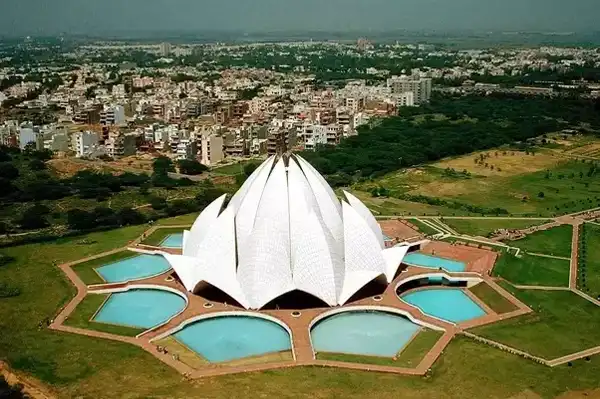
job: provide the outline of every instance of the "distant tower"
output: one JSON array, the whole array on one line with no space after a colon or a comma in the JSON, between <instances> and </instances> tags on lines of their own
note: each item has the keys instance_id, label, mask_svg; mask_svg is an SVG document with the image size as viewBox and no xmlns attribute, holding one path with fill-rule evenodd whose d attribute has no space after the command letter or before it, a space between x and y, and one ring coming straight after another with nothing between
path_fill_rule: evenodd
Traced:
<instances>
[{"instance_id":1,"label":"distant tower","mask_svg":"<svg viewBox=\"0 0 600 399\"><path fill-rule=\"evenodd\" d=\"M161 56L166 57L170 55L171 53L171 44L167 42L164 42L160 44L160 52Z\"/></svg>"}]
</instances>

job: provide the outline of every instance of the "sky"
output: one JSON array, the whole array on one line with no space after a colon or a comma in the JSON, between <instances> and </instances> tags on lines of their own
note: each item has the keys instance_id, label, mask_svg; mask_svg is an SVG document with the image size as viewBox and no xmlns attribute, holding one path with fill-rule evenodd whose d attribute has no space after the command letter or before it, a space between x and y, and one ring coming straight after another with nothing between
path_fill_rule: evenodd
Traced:
<instances>
[{"instance_id":1,"label":"sky","mask_svg":"<svg viewBox=\"0 0 600 399\"><path fill-rule=\"evenodd\" d=\"M17 36L31 34L89 34L162 31L236 31L259 32L286 31L339 31L434 30L439 31L462 30L491 31L551 31L558 32L599 30L600 0L0 0L0 35Z\"/></svg>"}]
</instances>

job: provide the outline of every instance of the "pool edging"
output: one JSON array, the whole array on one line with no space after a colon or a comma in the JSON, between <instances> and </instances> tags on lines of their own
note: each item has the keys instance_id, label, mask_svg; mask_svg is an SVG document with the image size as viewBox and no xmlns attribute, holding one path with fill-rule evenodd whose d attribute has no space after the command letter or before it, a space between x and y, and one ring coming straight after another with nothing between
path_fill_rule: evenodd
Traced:
<instances>
[{"instance_id":1,"label":"pool edging","mask_svg":"<svg viewBox=\"0 0 600 399\"><path fill-rule=\"evenodd\" d=\"M127 284L152 278L157 277L170 271L174 269L172 267L169 263L169 268L163 271L156 274L141 277L122 281L109 282L105 280L95 268L93 268L96 273L105 281L104 283L87 285L90 288L100 287L105 285L112 284ZM133 255L114 262L105 265L99 266L102 267L107 266L129 259L133 258L140 255L139 254L143 254L155 256L163 256L159 251L155 251L155 253L148 251L140 250L136 248L128 248L127 250L131 252L137 253L138 255Z\"/></svg>"},{"instance_id":2,"label":"pool edging","mask_svg":"<svg viewBox=\"0 0 600 399\"><path fill-rule=\"evenodd\" d=\"M169 292L175 294L184 299L185 305L181 310L162 323L146 329L134 337L139 338L144 335L169 323L173 319L183 313L187 308L189 304L189 300L186 295L179 291L170 287L148 284L138 284L136 285L129 285L117 288L89 291L93 294L109 294L109 295L98 309L94 315L101 309L104 304L113 293L125 292L136 289L157 290ZM136 327L128 325L121 325L127 327L143 329L145 327ZM119 325L121 324L107 323L103 324Z\"/></svg>"},{"instance_id":3,"label":"pool edging","mask_svg":"<svg viewBox=\"0 0 600 399\"><path fill-rule=\"evenodd\" d=\"M294 361L296 361L296 356L292 329L285 323L277 318L267 314L263 314L252 311L223 311L225 312L211 313L198 315L183 321L178 325L156 336L149 340L150 343L170 336L182 330L189 325L196 323L196 322L221 317L233 316L236 317L251 317L260 318L277 324L287 332L290 340L290 349L291 349Z\"/></svg>"},{"instance_id":4,"label":"pool edging","mask_svg":"<svg viewBox=\"0 0 600 399\"><path fill-rule=\"evenodd\" d=\"M396 292L398 299L409 306L411 306L417 310L424 315L458 327L463 323L470 322L492 314L493 316L496 312L488 313L485 308L481 306L478 302L473 300L465 291L464 289L456 287L432 286L421 286L406 291L401 294L404 295L410 293L431 290L449 290L460 291L466 296L478 307L485 313L480 316L470 319L456 322L444 319L425 312L419 307L406 301Z\"/></svg>"},{"instance_id":5,"label":"pool edging","mask_svg":"<svg viewBox=\"0 0 600 399\"><path fill-rule=\"evenodd\" d=\"M346 308L339 308L330 310L322 313L312 319L308 326L308 332L309 342L311 347L313 360L316 360L316 353L311 334L312 330L317 323L327 318L335 315L349 312L376 311L397 315L405 317L414 324L422 327L426 327L438 331L446 332L445 329L415 318L409 313L401 309L398 309L385 306L367 305L360 305Z\"/></svg>"}]
</instances>

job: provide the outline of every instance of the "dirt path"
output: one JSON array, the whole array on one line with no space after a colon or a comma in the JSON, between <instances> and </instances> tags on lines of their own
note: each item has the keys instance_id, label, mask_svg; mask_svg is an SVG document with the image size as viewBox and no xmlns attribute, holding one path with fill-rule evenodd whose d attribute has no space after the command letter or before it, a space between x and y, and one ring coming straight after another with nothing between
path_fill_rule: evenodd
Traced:
<instances>
[{"instance_id":1,"label":"dirt path","mask_svg":"<svg viewBox=\"0 0 600 399\"><path fill-rule=\"evenodd\" d=\"M0 362L0 373L6 378L7 382L11 385L21 384L23 387L23 391L29 395L32 399L53 399L58 397L50 391L51 390L39 381L31 377L18 374L8 368L8 367L4 362Z\"/></svg>"}]
</instances>

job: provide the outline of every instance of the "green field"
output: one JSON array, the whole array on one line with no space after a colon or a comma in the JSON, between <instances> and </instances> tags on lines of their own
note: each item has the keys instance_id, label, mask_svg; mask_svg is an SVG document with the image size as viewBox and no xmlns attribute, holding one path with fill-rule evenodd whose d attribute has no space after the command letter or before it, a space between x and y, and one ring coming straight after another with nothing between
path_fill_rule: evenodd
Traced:
<instances>
[{"instance_id":1,"label":"green field","mask_svg":"<svg viewBox=\"0 0 600 399\"><path fill-rule=\"evenodd\" d=\"M101 284L106 282L102 278L94 269L101 266L105 265L136 256L136 253L125 250L116 253L75 265L72 268L86 285Z\"/></svg>"},{"instance_id":2,"label":"green field","mask_svg":"<svg viewBox=\"0 0 600 399\"><path fill-rule=\"evenodd\" d=\"M588 223L584 223L580 232L582 236L580 242L580 257L578 283L579 288L582 289L596 299L600 294L600 226ZM582 275L585 271L585 287L582 287ZM582 243L585 236L585 244Z\"/></svg>"},{"instance_id":3,"label":"green field","mask_svg":"<svg viewBox=\"0 0 600 399\"><path fill-rule=\"evenodd\" d=\"M511 246L520 248L525 251L535 253L570 258L571 254L572 230L572 225L562 225L548 230L540 231L528 235L521 239L513 241L507 241L506 243Z\"/></svg>"},{"instance_id":4,"label":"green field","mask_svg":"<svg viewBox=\"0 0 600 399\"><path fill-rule=\"evenodd\" d=\"M506 313L513 311L518 308L494 289L484 282L482 282L472 287L468 290L480 299L480 300L488 306L494 311L499 314Z\"/></svg>"},{"instance_id":5,"label":"green field","mask_svg":"<svg viewBox=\"0 0 600 399\"><path fill-rule=\"evenodd\" d=\"M218 167L211 170L211 172L216 174L232 176L244 173L244 166L250 163L255 163L259 165L262 163L262 160L259 159L255 160L249 160L241 161L237 163Z\"/></svg>"},{"instance_id":6,"label":"green field","mask_svg":"<svg viewBox=\"0 0 600 399\"><path fill-rule=\"evenodd\" d=\"M549 217L589 209L600 205L600 181L595 174L590 174L591 163L587 162L568 160L549 151L545 151L530 157L534 165L530 168L518 168L512 175L508 166L503 165L506 169L499 173L477 174L475 169L469 176L444 175L443 163L436 167L431 165L390 173L380 178L355 185L352 189L365 192L367 195L373 187L383 187L391 192L391 197L404 194L421 195L433 198L455 201L465 204L493 208L499 207L507 210L512 216L534 216ZM457 210L444 207L437 207L438 213L448 216L467 214L464 210ZM459 164L468 167L473 164L474 155L463 156Z\"/></svg>"},{"instance_id":7,"label":"green field","mask_svg":"<svg viewBox=\"0 0 600 399\"><path fill-rule=\"evenodd\" d=\"M420 232L428 236L430 235L434 235L439 233L440 232L431 227L420 220L416 219L409 219L407 220L418 228Z\"/></svg>"},{"instance_id":8,"label":"green field","mask_svg":"<svg viewBox=\"0 0 600 399\"><path fill-rule=\"evenodd\" d=\"M0 267L0 280L20 288L20 296L0 300L0 360L5 361L18 372L25 372L47 384L61 398L126 398L189 397L218 398L249 397L305 398L324 397L353 398L392 397L428 398L504 398L535 394L548 398L573 390L600 389L600 356L594 356L589 363L583 360L573 362L573 367L562 366L549 368L463 337L454 338L426 378L315 367L302 367L186 381L174 370L139 348L125 343L38 328L40 322L53 317L75 294L75 289L55 265L121 247L141 234L145 225L63 239L41 244L32 244L1 249L2 253L16 258L15 262ZM547 347L572 341L565 339L585 333L592 322L597 330L597 308L589 310L586 303L576 302L577 307L564 315L566 322L554 321L552 326L568 324L568 330L547 328L542 331L538 345L542 345L543 339L550 338ZM585 330L571 328L581 323ZM586 320L579 320L583 311ZM505 328L516 334L519 330ZM548 302L541 298L542 305Z\"/></svg>"},{"instance_id":9,"label":"green field","mask_svg":"<svg viewBox=\"0 0 600 399\"><path fill-rule=\"evenodd\" d=\"M450 208L442 206L435 206L422 203L406 201L395 198L381 197L373 197L367 192L355 190L351 190L353 194L363 201L374 214L376 216L436 216L440 215L467 216L472 215L465 211Z\"/></svg>"},{"instance_id":10,"label":"green field","mask_svg":"<svg viewBox=\"0 0 600 399\"><path fill-rule=\"evenodd\" d=\"M114 325L110 324L95 322L91 320L95 313L109 296L106 294L91 294L86 296L71 315L65 320L65 324L69 326L99 331L113 334L129 336L135 336L144 331L144 329L133 328L131 327Z\"/></svg>"},{"instance_id":11,"label":"green field","mask_svg":"<svg viewBox=\"0 0 600 399\"><path fill-rule=\"evenodd\" d=\"M493 274L504 278L514 284L521 285L555 286L568 287L569 279L570 262L567 260L549 258L523 254L519 257L504 252L497 260L493 270Z\"/></svg>"},{"instance_id":12,"label":"green field","mask_svg":"<svg viewBox=\"0 0 600 399\"><path fill-rule=\"evenodd\" d=\"M547 359L552 359L600 345L600 336L597 329L600 324L600 312L597 306L569 291L519 290L508 285L504 286L514 295L533 309L534 313L472 329L472 333L485 337Z\"/></svg>"},{"instance_id":13,"label":"green field","mask_svg":"<svg viewBox=\"0 0 600 399\"><path fill-rule=\"evenodd\" d=\"M444 223L459 233L474 236L488 237L498 229L524 229L543 224L550 220L539 220L535 219L531 220L523 219L497 219L493 218L483 219L465 219L443 218Z\"/></svg>"},{"instance_id":14,"label":"green field","mask_svg":"<svg viewBox=\"0 0 600 399\"><path fill-rule=\"evenodd\" d=\"M442 336L442 332L431 330L421 330L397 356L396 359L384 357L322 352L317 353L317 359L322 360L327 360L376 365L398 367L405 367L412 368L417 367L421 360Z\"/></svg>"},{"instance_id":15,"label":"green field","mask_svg":"<svg viewBox=\"0 0 600 399\"><path fill-rule=\"evenodd\" d=\"M160 228L156 230L147 237L140 243L148 245L157 246L161 244L169 235L183 232L184 229L176 227L177 228Z\"/></svg>"}]
</instances>

